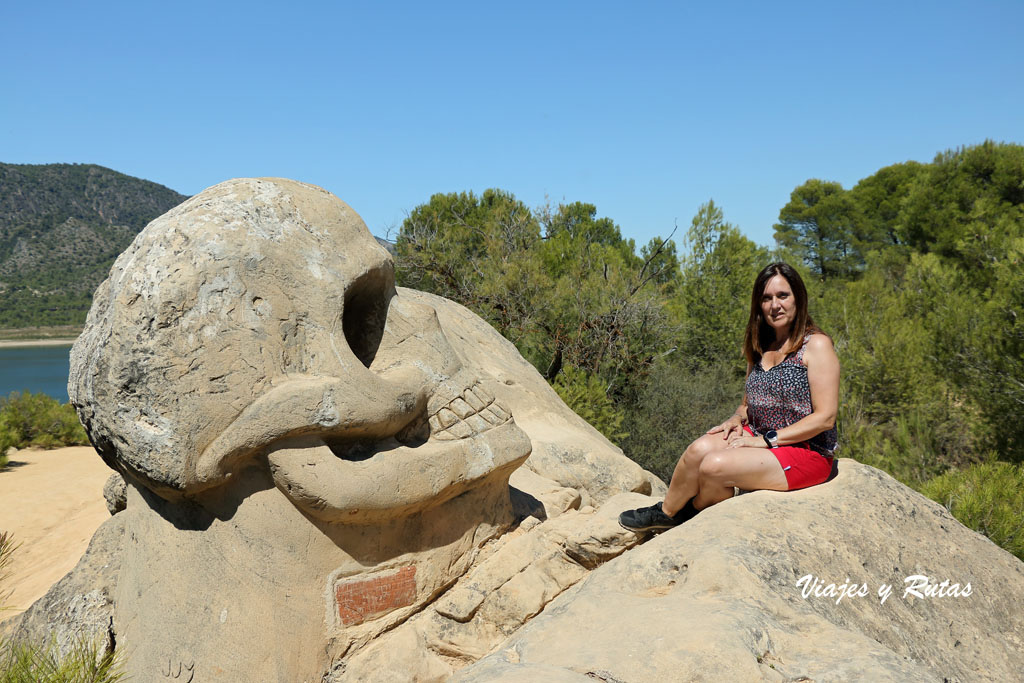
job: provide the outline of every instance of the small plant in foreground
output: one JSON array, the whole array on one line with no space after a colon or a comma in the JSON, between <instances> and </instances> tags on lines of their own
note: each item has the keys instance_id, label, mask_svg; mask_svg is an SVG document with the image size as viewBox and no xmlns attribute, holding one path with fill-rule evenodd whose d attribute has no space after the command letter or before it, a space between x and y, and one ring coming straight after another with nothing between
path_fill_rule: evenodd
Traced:
<instances>
[{"instance_id":1,"label":"small plant in foreground","mask_svg":"<svg viewBox=\"0 0 1024 683\"><path fill-rule=\"evenodd\" d=\"M0 646L0 683L114 683L123 679L124 675L114 653L101 654L99 646L91 644L78 643L67 653L62 655L53 641L44 648L25 643L5 643Z\"/></svg>"},{"instance_id":2,"label":"small plant in foreground","mask_svg":"<svg viewBox=\"0 0 1024 683\"><path fill-rule=\"evenodd\" d=\"M9 572L8 567L10 563L12 554L17 547L11 536L8 532L0 532L0 611L3 611L4 605L9 597L11 591L2 587L8 577Z\"/></svg>"},{"instance_id":3,"label":"small plant in foreground","mask_svg":"<svg viewBox=\"0 0 1024 683\"><path fill-rule=\"evenodd\" d=\"M67 653L61 653L53 639L46 647L23 642L12 642L5 639L0 641L0 683L114 683L123 679L116 653L101 650L102 645L86 643L75 643ZM0 532L0 611L4 610L4 602L10 593L1 587L7 578L7 569L13 553L17 547L9 533Z\"/></svg>"}]
</instances>

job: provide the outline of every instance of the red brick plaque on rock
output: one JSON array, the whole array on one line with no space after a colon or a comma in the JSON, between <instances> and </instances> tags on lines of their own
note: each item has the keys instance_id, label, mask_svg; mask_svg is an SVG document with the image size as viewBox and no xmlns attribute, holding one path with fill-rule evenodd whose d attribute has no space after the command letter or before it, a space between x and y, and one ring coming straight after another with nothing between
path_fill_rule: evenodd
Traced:
<instances>
[{"instance_id":1,"label":"red brick plaque on rock","mask_svg":"<svg viewBox=\"0 0 1024 683\"><path fill-rule=\"evenodd\" d=\"M340 580L335 583L335 595L339 618L345 626L359 624L402 607L411 605L416 598L415 565Z\"/></svg>"}]
</instances>

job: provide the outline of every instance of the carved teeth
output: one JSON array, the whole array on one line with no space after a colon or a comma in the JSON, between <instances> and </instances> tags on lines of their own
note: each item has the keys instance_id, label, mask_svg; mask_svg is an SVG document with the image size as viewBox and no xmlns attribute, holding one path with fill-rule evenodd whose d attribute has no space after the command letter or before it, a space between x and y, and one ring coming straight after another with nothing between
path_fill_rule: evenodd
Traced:
<instances>
[{"instance_id":1,"label":"carved teeth","mask_svg":"<svg viewBox=\"0 0 1024 683\"><path fill-rule=\"evenodd\" d=\"M469 390L480 399L485 406L495 401L495 397L488 392L483 386L484 385L478 383Z\"/></svg>"},{"instance_id":2,"label":"carved teeth","mask_svg":"<svg viewBox=\"0 0 1024 683\"><path fill-rule=\"evenodd\" d=\"M452 399L446 406L439 409L429 420L432 437L443 440L449 440L467 438L479 434L508 421L511 417L509 413L498 405L494 398L479 382L464 390L461 395Z\"/></svg>"},{"instance_id":3,"label":"carved teeth","mask_svg":"<svg viewBox=\"0 0 1024 683\"><path fill-rule=\"evenodd\" d=\"M477 434L487 430L492 426L481 416L478 414L473 414L466 421Z\"/></svg>"},{"instance_id":4,"label":"carved teeth","mask_svg":"<svg viewBox=\"0 0 1024 683\"><path fill-rule=\"evenodd\" d=\"M461 419L465 419L476 412L466 401L461 398L456 398L449 406L452 411Z\"/></svg>"},{"instance_id":5,"label":"carved teeth","mask_svg":"<svg viewBox=\"0 0 1024 683\"><path fill-rule=\"evenodd\" d=\"M476 412L483 410L487 405L479 398L476 395L472 390L467 390L463 396L463 400Z\"/></svg>"},{"instance_id":6,"label":"carved teeth","mask_svg":"<svg viewBox=\"0 0 1024 683\"><path fill-rule=\"evenodd\" d=\"M474 435L473 429L465 422L459 422L451 426L448 431L456 437L459 438L467 438Z\"/></svg>"}]
</instances>

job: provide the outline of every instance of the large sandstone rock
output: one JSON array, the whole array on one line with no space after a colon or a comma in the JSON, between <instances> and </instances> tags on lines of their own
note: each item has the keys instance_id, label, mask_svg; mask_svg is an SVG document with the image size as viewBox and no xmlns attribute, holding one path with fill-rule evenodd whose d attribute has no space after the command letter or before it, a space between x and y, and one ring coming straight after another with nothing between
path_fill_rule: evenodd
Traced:
<instances>
[{"instance_id":1,"label":"large sandstone rock","mask_svg":"<svg viewBox=\"0 0 1024 683\"><path fill-rule=\"evenodd\" d=\"M840 460L838 477L826 484L791 493L756 492L726 501L595 570L482 660L461 671L457 681L574 681L729 680L828 681L867 680L906 681L1018 681L1024 665L1024 563L957 522L947 511L879 471L851 460ZM935 597L904 595L906 576L925 575L935 584L970 584L970 595ZM828 584L867 584L867 595L841 598L826 594ZM808 574L824 582L805 599L798 584ZM885 584L894 588L883 603L877 592Z\"/></svg>"},{"instance_id":2,"label":"large sandstone rock","mask_svg":"<svg viewBox=\"0 0 1024 683\"><path fill-rule=\"evenodd\" d=\"M130 675L144 681L168 671L186 671L197 680L315 680L340 673L381 633L401 633L408 643L433 634L402 628L501 544L503 534L526 516L519 534L535 529L527 548L543 556L542 573L525 572L496 593L515 607L507 618L494 600L481 602L482 629L498 629L470 649L461 664L478 657L596 565L636 541L619 533L615 550L595 550L595 539L610 536L587 521L598 504L621 492L658 490L659 483L569 410L512 346L469 311L448 301L395 287L392 261L351 208L322 189L282 179L241 179L208 189L148 225L115 264L96 294L85 329L73 349L68 393L101 457L122 476L112 478L105 495L125 538L116 551L117 583L103 583L105 600L112 597L113 633ZM509 486L509 477L533 450L538 460ZM76 568L69 581L94 580ZM45 604L36 613L56 618ZM424 654L420 665L437 664Z\"/></svg>"},{"instance_id":3,"label":"large sandstone rock","mask_svg":"<svg viewBox=\"0 0 1024 683\"><path fill-rule=\"evenodd\" d=\"M591 569L621 554L642 540L637 535L622 528L616 519L623 510L652 503L653 499L638 493L624 493L610 499L597 510L591 507L567 511L547 521L529 518L514 531L486 544L472 569L428 608L343 661L343 665L327 679L331 683L343 681L380 682L448 680L458 669L482 658L546 608L549 603L586 576Z\"/></svg>"},{"instance_id":4,"label":"large sandstone rock","mask_svg":"<svg viewBox=\"0 0 1024 683\"><path fill-rule=\"evenodd\" d=\"M113 628L113 592L119 574L124 533L124 517L114 516L103 523L95 533L86 551L73 570L54 585L22 615L9 635L15 640L37 643L54 643L57 653L63 656L72 651L78 643L89 643L97 646L98 652L102 654L113 648L115 643Z\"/></svg>"}]
</instances>

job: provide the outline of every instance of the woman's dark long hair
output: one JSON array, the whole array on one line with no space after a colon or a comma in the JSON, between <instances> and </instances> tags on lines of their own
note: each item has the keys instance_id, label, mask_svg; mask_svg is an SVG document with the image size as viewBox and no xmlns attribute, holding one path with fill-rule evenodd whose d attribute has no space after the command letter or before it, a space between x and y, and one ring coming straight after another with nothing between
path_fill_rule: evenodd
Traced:
<instances>
[{"instance_id":1,"label":"woman's dark long hair","mask_svg":"<svg viewBox=\"0 0 1024 683\"><path fill-rule=\"evenodd\" d=\"M753 287L748 324L746 328L743 347L744 353L750 365L756 365L765 351L775 339L775 332L762 317L761 300L768 282L777 275L784 277L790 285L796 306L795 316L788 338L782 348L784 355L798 349L807 332L821 332L809 314L807 290L798 272L788 264L779 262L768 265L758 274Z\"/></svg>"}]
</instances>

